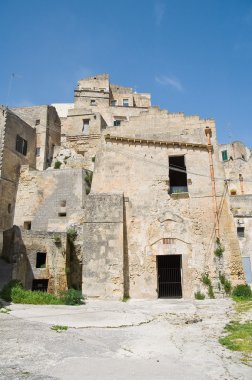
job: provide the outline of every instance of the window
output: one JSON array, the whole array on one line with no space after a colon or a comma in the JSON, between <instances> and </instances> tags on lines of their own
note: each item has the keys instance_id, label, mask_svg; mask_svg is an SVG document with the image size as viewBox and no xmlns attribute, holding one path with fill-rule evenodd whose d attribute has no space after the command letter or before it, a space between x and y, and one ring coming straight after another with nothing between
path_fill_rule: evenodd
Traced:
<instances>
[{"instance_id":1,"label":"window","mask_svg":"<svg viewBox=\"0 0 252 380\"><path fill-rule=\"evenodd\" d=\"M40 123L40 119L38 119L35 121L35 125L39 125Z\"/></svg>"},{"instance_id":2,"label":"window","mask_svg":"<svg viewBox=\"0 0 252 380\"><path fill-rule=\"evenodd\" d=\"M174 244L174 239L172 238L163 238L163 244Z\"/></svg>"},{"instance_id":3,"label":"window","mask_svg":"<svg viewBox=\"0 0 252 380\"><path fill-rule=\"evenodd\" d=\"M251 264L250 258L249 256L245 257L247 256L243 257L242 256L243 270L244 268L245 278L247 283L250 284L252 283L252 279Z\"/></svg>"},{"instance_id":4,"label":"window","mask_svg":"<svg viewBox=\"0 0 252 380\"><path fill-rule=\"evenodd\" d=\"M18 134L16 137L16 151L24 155L25 157L27 153L27 141L20 136Z\"/></svg>"},{"instance_id":5,"label":"window","mask_svg":"<svg viewBox=\"0 0 252 380\"><path fill-rule=\"evenodd\" d=\"M93 106L96 105L96 100L95 99L91 99L90 104L91 105Z\"/></svg>"},{"instance_id":6,"label":"window","mask_svg":"<svg viewBox=\"0 0 252 380\"><path fill-rule=\"evenodd\" d=\"M62 200L60 203L61 208L62 207L66 207L66 200Z\"/></svg>"},{"instance_id":7,"label":"window","mask_svg":"<svg viewBox=\"0 0 252 380\"><path fill-rule=\"evenodd\" d=\"M114 120L114 126L120 126L121 124L121 120Z\"/></svg>"},{"instance_id":8,"label":"window","mask_svg":"<svg viewBox=\"0 0 252 380\"><path fill-rule=\"evenodd\" d=\"M111 100L111 106L116 106L117 104L117 100Z\"/></svg>"},{"instance_id":9,"label":"window","mask_svg":"<svg viewBox=\"0 0 252 380\"><path fill-rule=\"evenodd\" d=\"M228 157L227 150L225 150L221 152L222 156L222 160L225 161L229 160L228 159Z\"/></svg>"},{"instance_id":10,"label":"window","mask_svg":"<svg viewBox=\"0 0 252 380\"><path fill-rule=\"evenodd\" d=\"M36 257L36 268L45 268L46 266L46 252L37 252Z\"/></svg>"},{"instance_id":11,"label":"window","mask_svg":"<svg viewBox=\"0 0 252 380\"><path fill-rule=\"evenodd\" d=\"M31 230L31 221L24 221L24 229L27 230Z\"/></svg>"},{"instance_id":12,"label":"window","mask_svg":"<svg viewBox=\"0 0 252 380\"><path fill-rule=\"evenodd\" d=\"M60 211L58 214L59 217L66 217L67 214L66 211Z\"/></svg>"},{"instance_id":13,"label":"window","mask_svg":"<svg viewBox=\"0 0 252 380\"><path fill-rule=\"evenodd\" d=\"M9 202L8 207L8 212L10 215L11 211L11 204Z\"/></svg>"},{"instance_id":14,"label":"window","mask_svg":"<svg viewBox=\"0 0 252 380\"><path fill-rule=\"evenodd\" d=\"M85 134L88 134L89 132L89 125L90 119L84 119L83 122L82 132Z\"/></svg>"},{"instance_id":15,"label":"window","mask_svg":"<svg viewBox=\"0 0 252 380\"><path fill-rule=\"evenodd\" d=\"M123 105L124 107L128 107L129 105L129 99L123 99Z\"/></svg>"},{"instance_id":16,"label":"window","mask_svg":"<svg viewBox=\"0 0 252 380\"><path fill-rule=\"evenodd\" d=\"M40 155L40 147L37 147L36 150L36 157L39 157Z\"/></svg>"},{"instance_id":17,"label":"window","mask_svg":"<svg viewBox=\"0 0 252 380\"><path fill-rule=\"evenodd\" d=\"M185 162L185 157L183 156L170 156L169 159L169 169L170 189L170 193L177 193L188 192L187 181L187 176Z\"/></svg>"},{"instance_id":18,"label":"window","mask_svg":"<svg viewBox=\"0 0 252 380\"><path fill-rule=\"evenodd\" d=\"M240 237L244 237L245 235L245 227L237 227L237 236Z\"/></svg>"}]
</instances>

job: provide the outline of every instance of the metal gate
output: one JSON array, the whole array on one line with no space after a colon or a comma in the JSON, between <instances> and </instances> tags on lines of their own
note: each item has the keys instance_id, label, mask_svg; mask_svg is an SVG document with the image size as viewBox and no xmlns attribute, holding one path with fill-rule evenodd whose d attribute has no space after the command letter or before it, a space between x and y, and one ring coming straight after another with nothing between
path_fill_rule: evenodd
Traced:
<instances>
[{"instance_id":1,"label":"metal gate","mask_svg":"<svg viewBox=\"0 0 252 380\"><path fill-rule=\"evenodd\" d=\"M182 255L165 255L163 256L157 256L158 285L158 294L159 298L181 298L182 296L181 271L182 265L181 260L182 262Z\"/></svg>"},{"instance_id":2,"label":"metal gate","mask_svg":"<svg viewBox=\"0 0 252 380\"><path fill-rule=\"evenodd\" d=\"M34 279L32 285L32 291L38 291L47 292L48 286L48 279Z\"/></svg>"}]
</instances>

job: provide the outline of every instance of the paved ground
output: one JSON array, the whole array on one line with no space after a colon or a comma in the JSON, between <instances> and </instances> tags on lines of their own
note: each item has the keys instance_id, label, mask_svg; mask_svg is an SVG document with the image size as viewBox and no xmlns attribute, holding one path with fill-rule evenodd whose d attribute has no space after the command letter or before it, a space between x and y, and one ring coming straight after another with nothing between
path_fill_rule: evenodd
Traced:
<instances>
[{"instance_id":1,"label":"paved ground","mask_svg":"<svg viewBox=\"0 0 252 380\"><path fill-rule=\"evenodd\" d=\"M10 314L0 313L0 379L8 380L23 379L45 380L49 379L122 380L138 380L142 379L155 380L218 380L235 380L252 379L252 368L241 363L239 354L227 350L217 343L226 321L235 317L230 300L215 300L193 301L174 300L130 301L126 303L118 302L88 301L86 305L73 307L67 306L48 306L10 305ZM69 325L68 330L60 333L50 330L51 325Z\"/></svg>"}]
</instances>

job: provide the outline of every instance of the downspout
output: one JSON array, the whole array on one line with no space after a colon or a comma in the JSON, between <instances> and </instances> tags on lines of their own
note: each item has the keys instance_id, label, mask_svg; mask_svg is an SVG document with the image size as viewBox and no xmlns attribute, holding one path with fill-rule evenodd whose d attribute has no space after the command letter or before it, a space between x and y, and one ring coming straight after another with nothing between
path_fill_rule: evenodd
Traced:
<instances>
[{"instance_id":1,"label":"downspout","mask_svg":"<svg viewBox=\"0 0 252 380\"><path fill-rule=\"evenodd\" d=\"M214 172L213 159L212 157L213 147L211 143L211 137L212 133L211 128L207 127L205 129L205 133L207 137L207 146L209 158L210 171L212 190L213 205L214 210L215 220L215 230L216 238L220 239L219 238L219 225L218 210L217 203L216 190Z\"/></svg>"}]
</instances>

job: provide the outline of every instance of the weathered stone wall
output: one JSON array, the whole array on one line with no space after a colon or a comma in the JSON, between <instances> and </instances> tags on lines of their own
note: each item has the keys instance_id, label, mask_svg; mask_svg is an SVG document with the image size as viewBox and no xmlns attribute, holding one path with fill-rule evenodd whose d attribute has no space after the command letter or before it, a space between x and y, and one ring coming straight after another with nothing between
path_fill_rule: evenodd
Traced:
<instances>
[{"instance_id":1,"label":"weathered stone wall","mask_svg":"<svg viewBox=\"0 0 252 380\"><path fill-rule=\"evenodd\" d=\"M224 193L225 179L223 167L218 160L218 148L213 120L203 120L196 116L186 117L182 114L172 114L156 109L150 109L149 111L124 123L118 128L111 128L111 136L116 135L119 140L106 139L101 151L97 155L92 188L92 192L123 192L125 197L129 199L125 204L128 245L129 271L129 291L131 297L157 297L157 280L156 255L173 254L182 254L183 285L183 294L185 298L194 296L194 292L202 288L201 277L204 272L209 273L217 289L218 271L220 267L214 256L215 242L215 224L208 150L206 148L205 127L210 126L212 130L213 155L215 175L218 179L216 182L217 202L221 212L221 240L225 246L225 256L222 261L225 272L235 283L243 280L243 274L238 243L233 220ZM168 194L169 190L168 164L169 156L184 155L186 164L188 185L188 194ZM176 142L179 144L161 145L161 141ZM172 244L163 244L163 239L171 239ZM120 142L119 136L125 136L126 140ZM190 143L203 145L198 147ZM129 143L127 137L133 138Z\"/></svg>"},{"instance_id":2,"label":"weathered stone wall","mask_svg":"<svg viewBox=\"0 0 252 380\"><path fill-rule=\"evenodd\" d=\"M68 286L67 275L67 267L69 259L69 248L67 244L67 238L66 233L57 233L57 235L60 239L60 243L56 243L54 233L21 230L15 227L14 238L15 244L14 248L15 252L14 261L16 263L13 272L13 278L20 280L27 289L31 289L33 280L42 280L40 279L48 280L48 293L56 293L63 290L66 290ZM46 263L44 268L36 268L36 260L38 251L46 253Z\"/></svg>"},{"instance_id":3,"label":"weathered stone wall","mask_svg":"<svg viewBox=\"0 0 252 380\"><path fill-rule=\"evenodd\" d=\"M123 227L123 198L122 194L90 194L87 198L83 212L84 214L83 236L84 240L83 253L83 283L82 287L83 293L89 297L112 298L118 298L123 297L124 291L124 250Z\"/></svg>"},{"instance_id":4,"label":"weathered stone wall","mask_svg":"<svg viewBox=\"0 0 252 380\"><path fill-rule=\"evenodd\" d=\"M23 107L13 108L13 112L19 116L23 120L28 124L36 129L36 146L37 150L36 165L36 169L40 170L44 170L49 167L52 160L53 154L54 146L60 145L61 123L55 108L52 106L43 105L41 106Z\"/></svg>"},{"instance_id":5,"label":"weathered stone wall","mask_svg":"<svg viewBox=\"0 0 252 380\"><path fill-rule=\"evenodd\" d=\"M1 121L0 122L1 128L0 175L0 210L1 214L0 223L0 230L5 230L12 227L15 205L18 177L19 179L20 166L25 164L35 168L35 157L36 135L35 130L28 125L11 111L5 108L1 108L0 112L1 116L0 115ZM16 143L17 135L18 135L27 141L27 153L24 155L16 150Z\"/></svg>"},{"instance_id":6,"label":"weathered stone wall","mask_svg":"<svg viewBox=\"0 0 252 380\"><path fill-rule=\"evenodd\" d=\"M24 222L31 221L31 230L38 231L66 231L67 226L76 218L83 205L86 196L84 179L85 175L84 171L80 169L61 169L55 170L49 169L43 172L35 171L29 171L28 167L23 167L21 171L17 195L15 219L15 224L19 226L24 226Z\"/></svg>"},{"instance_id":7,"label":"weathered stone wall","mask_svg":"<svg viewBox=\"0 0 252 380\"><path fill-rule=\"evenodd\" d=\"M250 276L248 275L252 286L251 280L252 266L252 252L251 248L252 244L252 194L249 195L239 195L230 197L230 201L231 209L233 214L239 242L242 257L246 257L249 258L250 264ZM239 236L238 232L238 228L244 228L244 236Z\"/></svg>"},{"instance_id":8,"label":"weathered stone wall","mask_svg":"<svg viewBox=\"0 0 252 380\"><path fill-rule=\"evenodd\" d=\"M236 195L252 194L252 157L251 150L239 141L236 141L230 144L223 144L219 146L219 157L222 162L225 171L225 175L229 182L229 195ZM227 160L223 160L222 152L227 152Z\"/></svg>"}]
</instances>

